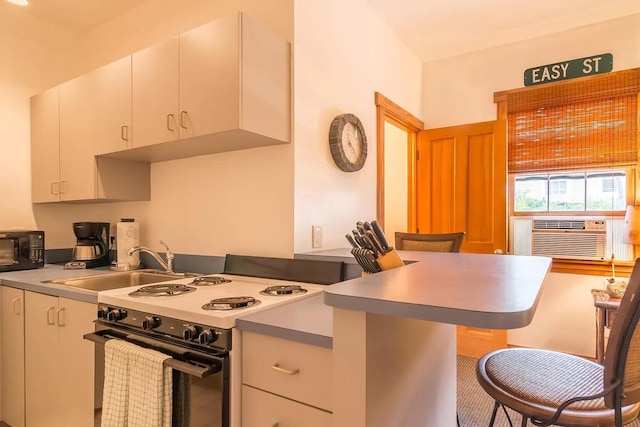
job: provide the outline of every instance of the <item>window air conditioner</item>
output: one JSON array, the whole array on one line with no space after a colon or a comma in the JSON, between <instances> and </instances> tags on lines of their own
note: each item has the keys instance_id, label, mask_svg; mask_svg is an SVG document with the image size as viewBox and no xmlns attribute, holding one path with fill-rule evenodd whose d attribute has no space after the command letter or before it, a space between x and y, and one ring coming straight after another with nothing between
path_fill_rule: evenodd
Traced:
<instances>
[{"instance_id":1,"label":"window air conditioner","mask_svg":"<svg viewBox=\"0 0 640 427\"><path fill-rule=\"evenodd\" d=\"M605 260L607 224L605 219L545 218L533 218L531 242L532 246L532 255L546 256L560 258L584 260Z\"/></svg>"}]
</instances>

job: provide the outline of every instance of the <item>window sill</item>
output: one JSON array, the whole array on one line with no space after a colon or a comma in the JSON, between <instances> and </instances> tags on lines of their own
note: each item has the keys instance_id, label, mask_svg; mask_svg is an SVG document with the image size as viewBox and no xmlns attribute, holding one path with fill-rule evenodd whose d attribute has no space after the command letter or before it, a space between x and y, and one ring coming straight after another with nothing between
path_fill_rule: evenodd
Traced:
<instances>
[{"instance_id":1,"label":"window sill","mask_svg":"<svg viewBox=\"0 0 640 427\"><path fill-rule=\"evenodd\" d=\"M612 276L611 275L612 270L610 261L588 261L561 259L553 259L551 270L550 272L601 276L606 277ZM629 277L634 266L634 262L626 261L615 262L615 272L616 276Z\"/></svg>"}]
</instances>

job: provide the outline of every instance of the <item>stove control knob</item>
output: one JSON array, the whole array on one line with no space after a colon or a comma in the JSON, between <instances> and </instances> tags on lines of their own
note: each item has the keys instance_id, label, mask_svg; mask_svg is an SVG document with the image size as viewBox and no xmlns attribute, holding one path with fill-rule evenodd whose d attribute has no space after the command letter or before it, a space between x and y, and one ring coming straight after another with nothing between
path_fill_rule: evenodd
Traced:
<instances>
[{"instance_id":1,"label":"stove control knob","mask_svg":"<svg viewBox=\"0 0 640 427\"><path fill-rule=\"evenodd\" d=\"M109 311L108 307L104 306L100 306L98 309L97 313L97 317L100 319L106 319L108 316Z\"/></svg>"},{"instance_id":2,"label":"stove control knob","mask_svg":"<svg viewBox=\"0 0 640 427\"><path fill-rule=\"evenodd\" d=\"M185 326L185 328L183 331L183 340L188 341L190 341L194 339L199 336L198 335L197 330L195 326Z\"/></svg>"},{"instance_id":3,"label":"stove control knob","mask_svg":"<svg viewBox=\"0 0 640 427\"><path fill-rule=\"evenodd\" d=\"M107 320L112 321L117 321L125 318L127 313L126 314L126 310L118 309L112 309L106 313L106 316Z\"/></svg>"},{"instance_id":4,"label":"stove control knob","mask_svg":"<svg viewBox=\"0 0 640 427\"><path fill-rule=\"evenodd\" d=\"M209 344L213 342L217 339L217 335L211 330L209 329L205 329L199 334L198 339L200 344L205 345Z\"/></svg>"},{"instance_id":5,"label":"stove control knob","mask_svg":"<svg viewBox=\"0 0 640 427\"><path fill-rule=\"evenodd\" d=\"M153 316L145 316L145 318L142 322L142 326L141 324L143 330L151 330L158 327L161 323L160 318Z\"/></svg>"}]
</instances>

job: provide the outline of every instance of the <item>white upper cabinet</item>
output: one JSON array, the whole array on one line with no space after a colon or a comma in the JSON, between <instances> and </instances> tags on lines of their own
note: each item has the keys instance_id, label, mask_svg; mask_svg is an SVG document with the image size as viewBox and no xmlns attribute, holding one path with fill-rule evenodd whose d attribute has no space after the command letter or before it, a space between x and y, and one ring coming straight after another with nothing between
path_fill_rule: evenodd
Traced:
<instances>
[{"instance_id":1,"label":"white upper cabinet","mask_svg":"<svg viewBox=\"0 0 640 427\"><path fill-rule=\"evenodd\" d=\"M179 136L177 119L178 113L178 77L179 73L178 60L179 38L173 38L145 49L132 55L133 74L133 119L134 123L133 136L133 147L140 147L177 140Z\"/></svg>"},{"instance_id":2,"label":"white upper cabinet","mask_svg":"<svg viewBox=\"0 0 640 427\"><path fill-rule=\"evenodd\" d=\"M153 162L290 142L291 114L291 76L290 43L240 13L223 17L143 50L132 54L132 148L107 155L113 157L148 161Z\"/></svg>"},{"instance_id":3,"label":"white upper cabinet","mask_svg":"<svg viewBox=\"0 0 640 427\"><path fill-rule=\"evenodd\" d=\"M98 155L127 149L132 147L132 78L131 55L97 69L91 73L94 84L94 130L94 154Z\"/></svg>"},{"instance_id":4,"label":"white upper cabinet","mask_svg":"<svg viewBox=\"0 0 640 427\"><path fill-rule=\"evenodd\" d=\"M102 200L126 201L135 200L150 200L150 167L147 163L118 159L96 158L94 154L94 117L96 74L90 73L64 83L31 98L31 141L32 173L32 199L33 203Z\"/></svg>"}]
</instances>

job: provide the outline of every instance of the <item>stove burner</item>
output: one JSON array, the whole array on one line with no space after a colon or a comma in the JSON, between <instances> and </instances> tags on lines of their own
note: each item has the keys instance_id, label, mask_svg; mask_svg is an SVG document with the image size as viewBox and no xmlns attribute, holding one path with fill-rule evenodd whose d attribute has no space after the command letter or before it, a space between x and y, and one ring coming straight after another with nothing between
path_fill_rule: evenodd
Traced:
<instances>
[{"instance_id":1,"label":"stove burner","mask_svg":"<svg viewBox=\"0 0 640 427\"><path fill-rule=\"evenodd\" d=\"M202 276L194 278L192 285L199 286L208 286L231 282L231 280L224 278L220 276Z\"/></svg>"},{"instance_id":2,"label":"stove burner","mask_svg":"<svg viewBox=\"0 0 640 427\"><path fill-rule=\"evenodd\" d=\"M250 307L256 305L261 302L252 297L248 296L239 296L237 297L230 297L213 299L208 303L201 307L205 310L229 310L245 308Z\"/></svg>"},{"instance_id":3,"label":"stove burner","mask_svg":"<svg viewBox=\"0 0 640 427\"><path fill-rule=\"evenodd\" d=\"M175 296L192 292L196 290L196 288L189 286L181 284L157 284L155 285L144 286L133 292L129 293L129 296L134 297L156 297Z\"/></svg>"},{"instance_id":4,"label":"stove burner","mask_svg":"<svg viewBox=\"0 0 640 427\"><path fill-rule=\"evenodd\" d=\"M259 293L265 295L271 296L286 295L306 293L307 290L298 285L278 285L272 286L266 288Z\"/></svg>"}]
</instances>

